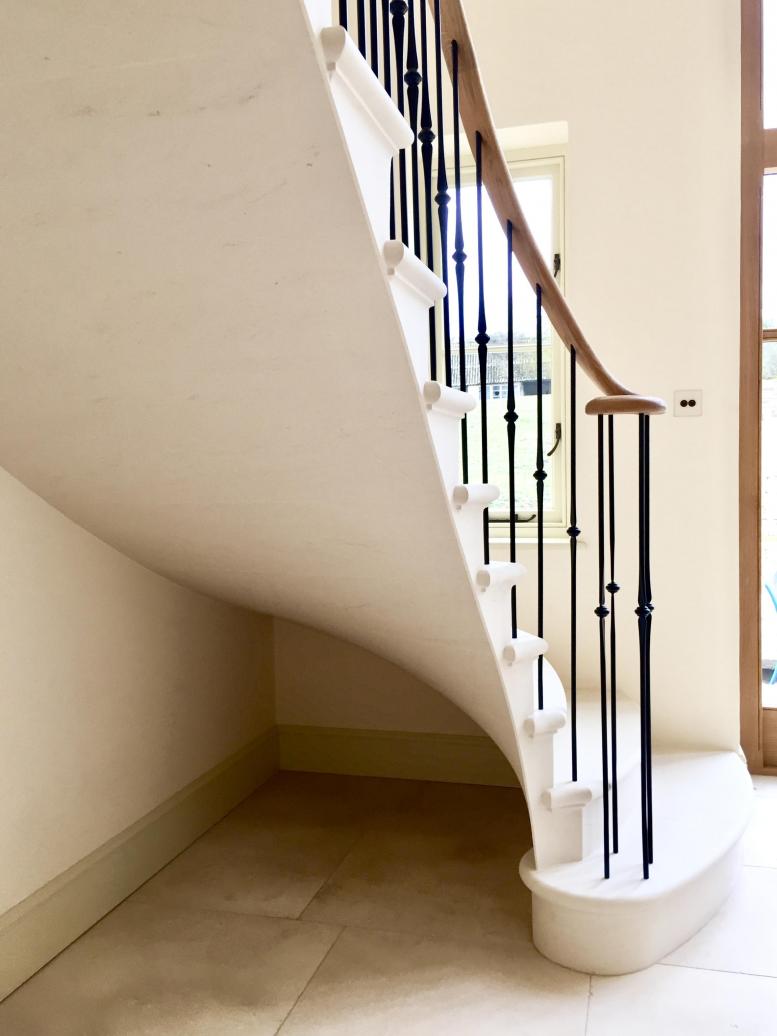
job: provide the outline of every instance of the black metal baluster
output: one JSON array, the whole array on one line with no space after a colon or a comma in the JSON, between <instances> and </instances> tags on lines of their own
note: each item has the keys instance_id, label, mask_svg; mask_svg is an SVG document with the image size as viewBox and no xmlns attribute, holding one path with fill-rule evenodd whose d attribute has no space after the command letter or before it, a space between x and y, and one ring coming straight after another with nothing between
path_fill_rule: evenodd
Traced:
<instances>
[{"instance_id":1,"label":"black metal baluster","mask_svg":"<svg viewBox=\"0 0 777 1036\"><path fill-rule=\"evenodd\" d=\"M547 474L544 467L543 416L542 390L543 386L542 369L543 336L542 331L542 287L537 283L536 288L536 396L537 400L536 413L537 417L536 440L536 466L534 474L536 485L537 515L537 591L538 605L537 634L541 639L544 634L544 485ZM537 662L538 709L544 709L543 655L539 655Z\"/></svg>"},{"instance_id":2,"label":"black metal baluster","mask_svg":"<svg viewBox=\"0 0 777 1036\"><path fill-rule=\"evenodd\" d=\"M366 58L366 30L365 7L365 0L357 0L357 39L358 47L362 55Z\"/></svg>"},{"instance_id":3,"label":"black metal baluster","mask_svg":"<svg viewBox=\"0 0 777 1036\"><path fill-rule=\"evenodd\" d=\"M647 617L650 613L647 590L645 546L646 542L645 471L645 415L640 414L638 418L638 497L639 553L638 605L635 611L638 618L640 668L640 729L641 751L640 756L642 852L643 878L648 879L650 861L648 811L648 744L649 740L647 706Z\"/></svg>"},{"instance_id":4,"label":"black metal baluster","mask_svg":"<svg viewBox=\"0 0 777 1036\"><path fill-rule=\"evenodd\" d=\"M478 333L475 338L478 348L480 380L481 428L481 458L482 480L484 484L488 483L488 438L487 415L487 366L489 337L487 330L484 295L484 267L482 221L482 138L479 130L476 134L476 189L477 213L478 282L479 303L478 314ZM489 540L489 517L488 508L484 508L483 516L484 563L488 564L490 559Z\"/></svg>"},{"instance_id":5,"label":"black metal baluster","mask_svg":"<svg viewBox=\"0 0 777 1036\"><path fill-rule=\"evenodd\" d=\"M570 351L570 524L567 530L570 546L570 676L572 779L575 782L578 778L577 728L577 543L580 531L577 525L577 415L576 392L576 351L573 347Z\"/></svg>"},{"instance_id":6,"label":"black metal baluster","mask_svg":"<svg viewBox=\"0 0 777 1036\"><path fill-rule=\"evenodd\" d=\"M458 317L459 388L463 392L467 392L464 308L464 289L465 259L461 199L461 167L460 144L459 99L459 62L458 43L454 40L451 45L452 50L454 146L454 172L456 209L454 250L453 255L457 288ZM465 414L461 423L463 483L468 483L468 436L467 415Z\"/></svg>"},{"instance_id":7,"label":"black metal baluster","mask_svg":"<svg viewBox=\"0 0 777 1036\"><path fill-rule=\"evenodd\" d=\"M421 143L421 157L423 169L424 189L424 218L426 242L426 262L430 270L434 271L434 242L432 212L432 171L434 134L432 121L429 78L427 6L426 0L421 0L420 14L421 42L421 109L419 138ZM429 314L430 372L431 380L437 379L436 331L435 307L430 307ZM467 421L465 416L463 424Z\"/></svg>"},{"instance_id":8,"label":"black metal baluster","mask_svg":"<svg viewBox=\"0 0 777 1036\"><path fill-rule=\"evenodd\" d=\"M347 30L348 26L348 5L347 0L339 0L339 22L342 27Z\"/></svg>"},{"instance_id":9,"label":"black metal baluster","mask_svg":"<svg viewBox=\"0 0 777 1036\"><path fill-rule=\"evenodd\" d=\"M409 122L413 133L413 141L411 147L411 187L413 222L413 249L416 256L420 258L421 252L421 239L418 152L418 126L419 86L422 77L419 71L419 64L416 40L415 15L415 0L410 0L409 7L407 55L406 60L407 68L404 78L407 90Z\"/></svg>"},{"instance_id":10,"label":"black metal baluster","mask_svg":"<svg viewBox=\"0 0 777 1036\"><path fill-rule=\"evenodd\" d=\"M378 77L379 71L379 57L378 34L378 19L377 0L370 0L370 62L373 73Z\"/></svg>"},{"instance_id":11,"label":"black metal baluster","mask_svg":"<svg viewBox=\"0 0 777 1036\"><path fill-rule=\"evenodd\" d=\"M617 741L617 664L616 639L615 595L620 588L615 580L615 470L614 447L614 418L611 413L608 417L608 472L610 580L606 588L609 594L610 608L610 688L611 710L611 761L612 783L612 850L614 854L619 852L618 819Z\"/></svg>"},{"instance_id":12,"label":"black metal baluster","mask_svg":"<svg viewBox=\"0 0 777 1036\"><path fill-rule=\"evenodd\" d=\"M383 76L385 89L390 97L392 93L391 56L390 9L390 0L382 0L382 24L383 46ZM389 237L394 240L396 232L395 203L394 162L392 157L390 173L389 210Z\"/></svg>"},{"instance_id":13,"label":"black metal baluster","mask_svg":"<svg viewBox=\"0 0 777 1036\"><path fill-rule=\"evenodd\" d=\"M515 445L517 416L515 404L514 377L514 336L513 313L513 225L509 219L507 225L507 355L508 377L507 409L504 416L507 426L510 540L510 561L514 563L516 559L516 516L515 493ZM513 584L511 588L511 633L513 639L517 637L517 601L516 588Z\"/></svg>"},{"instance_id":14,"label":"black metal baluster","mask_svg":"<svg viewBox=\"0 0 777 1036\"><path fill-rule=\"evenodd\" d=\"M603 802L603 828L604 876L607 880L610 876L610 831L608 753L607 685L606 618L609 613L605 605L605 559L604 478L604 427L603 414L597 417L598 443L598 575L598 605L594 612L599 620L600 697L601 701L601 735Z\"/></svg>"},{"instance_id":15,"label":"black metal baluster","mask_svg":"<svg viewBox=\"0 0 777 1036\"><path fill-rule=\"evenodd\" d=\"M646 678L645 682L646 746L647 771L646 776L647 810L648 862L653 864L653 807L652 784L652 729L651 706L651 638L654 607L652 596L650 553L650 419L647 413L644 418L644 484L645 568L646 602L647 609L645 635L645 666Z\"/></svg>"},{"instance_id":16,"label":"black metal baluster","mask_svg":"<svg viewBox=\"0 0 777 1036\"><path fill-rule=\"evenodd\" d=\"M434 0L436 75L437 113L437 192L435 198L438 208L441 255L441 276L447 290L442 301L445 380L447 386L452 386L452 376L448 284L448 213L449 197L444 143L443 100L443 71L441 41L441 19L440 0Z\"/></svg>"},{"instance_id":17,"label":"black metal baluster","mask_svg":"<svg viewBox=\"0 0 777 1036\"><path fill-rule=\"evenodd\" d=\"M390 5L394 38L395 61L397 88L397 104L400 114L405 115L404 90L404 55L405 17L408 6L406 0L391 0ZM405 245L409 245L407 199L407 178L405 150L401 149L398 156L399 170L399 207L401 238Z\"/></svg>"}]
</instances>

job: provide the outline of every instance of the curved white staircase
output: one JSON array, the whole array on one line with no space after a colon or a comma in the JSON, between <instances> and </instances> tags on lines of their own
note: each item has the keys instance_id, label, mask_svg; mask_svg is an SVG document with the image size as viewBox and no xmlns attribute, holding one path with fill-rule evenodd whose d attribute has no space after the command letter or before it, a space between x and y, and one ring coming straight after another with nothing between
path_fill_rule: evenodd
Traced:
<instances>
[{"instance_id":1,"label":"curved white staircase","mask_svg":"<svg viewBox=\"0 0 777 1036\"><path fill-rule=\"evenodd\" d=\"M566 695L542 640L525 631L510 637L510 592L525 573L520 563L482 563L483 508L498 494L494 486L459 484L460 423L476 398L428 379L428 311L446 289L400 241L388 241L388 187L390 159L413 135L345 31L327 25L330 4L307 0L306 6L274 0L248 46L244 24L204 71L209 82L228 65L234 75L219 107L202 85L206 130L191 140L173 117L168 131L180 148L155 145L166 180L119 197L97 198L86 173L95 162L109 178L115 151L105 125L79 127L82 147L67 175L69 225L35 226L36 204L21 205L9 245L22 269L46 249L63 259L74 234L80 242L75 272L63 267L44 313L28 298L9 321L0 380L0 462L35 490L96 534L159 571L229 601L303 621L360 643L416 673L471 715L500 747L521 780L532 820L533 851L520 866L533 895L535 941L543 953L572 967L608 974L649 965L704 923L729 889L747 811L748 775L732 753L655 754L656 860L649 883L641 880L636 808L622 811L621 844L609 882L601 877L602 794L598 699L580 695L577 714L580 750L578 781L570 780ZM622 699L619 786L621 801L638 800L639 725L636 704ZM262 66L262 45L278 79L248 102L238 70ZM263 119L290 129L271 156L251 145L252 126ZM123 145L149 147L147 116L127 110ZM238 186L209 172L216 155L231 169L249 169L267 187L258 190L246 173ZM154 108L175 109L178 85L159 75ZM268 16L284 47L284 67L272 61L264 30ZM40 118L58 126L55 87L39 96ZM76 309L68 301L79 274L96 280ZM76 77L75 101L89 103L98 84ZM538 710L535 673L543 655L545 708ZM217 133L218 147L208 148L208 132ZM20 190L29 169L18 168Z\"/></svg>"}]
</instances>

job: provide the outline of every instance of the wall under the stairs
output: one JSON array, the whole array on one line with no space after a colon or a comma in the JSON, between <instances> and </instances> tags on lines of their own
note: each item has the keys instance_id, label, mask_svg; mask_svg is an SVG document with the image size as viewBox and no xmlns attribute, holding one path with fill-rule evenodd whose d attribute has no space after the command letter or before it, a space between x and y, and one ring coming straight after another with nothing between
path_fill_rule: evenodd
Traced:
<instances>
[{"instance_id":1,"label":"wall under the stairs","mask_svg":"<svg viewBox=\"0 0 777 1036\"><path fill-rule=\"evenodd\" d=\"M603 361L631 388L665 397L671 413L653 420L654 727L658 738L710 747L734 747L738 741L737 465L739 290L739 5L728 0L559 0L551 5L531 0L466 0L465 7L497 127L565 120L568 124L566 222L566 290L575 314ZM597 683L594 632L595 420L580 414L584 581L581 587L581 621L591 622L583 649L583 682ZM635 653L635 557L626 547L626 531L636 532L633 484L622 474L621 485L629 490L620 508L620 633L623 656ZM546 553L548 579L553 588L545 626L554 665L566 678L568 633L567 551L552 549ZM703 389L703 417L679 420L671 412L674 389ZM636 422L619 421L620 470L636 459ZM533 620L532 577L521 584L521 607L529 630ZM620 686L634 693L636 681L623 665ZM580 386L581 404L596 393L584 377ZM529 547L521 559L533 570L535 554Z\"/></svg>"},{"instance_id":2,"label":"wall under the stairs","mask_svg":"<svg viewBox=\"0 0 777 1036\"><path fill-rule=\"evenodd\" d=\"M0 470L0 569L3 575L0 615L0 683L2 690L2 721L0 725L0 780L6 792L0 801L0 916L249 743L274 724L271 621L182 588L138 565L85 531ZM7 979L0 937L0 988Z\"/></svg>"},{"instance_id":3,"label":"wall under the stairs","mask_svg":"<svg viewBox=\"0 0 777 1036\"><path fill-rule=\"evenodd\" d=\"M346 641L303 625L276 618L274 622L276 709L278 724L289 725L463 735L482 735L482 730L450 701L411 674L383 658Z\"/></svg>"}]
</instances>

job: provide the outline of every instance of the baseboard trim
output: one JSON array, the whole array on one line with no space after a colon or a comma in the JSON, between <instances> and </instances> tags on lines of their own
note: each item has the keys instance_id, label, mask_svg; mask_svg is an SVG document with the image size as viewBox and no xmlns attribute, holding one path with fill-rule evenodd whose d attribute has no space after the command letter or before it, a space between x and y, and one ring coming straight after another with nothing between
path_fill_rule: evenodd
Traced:
<instances>
[{"instance_id":1,"label":"baseboard trim","mask_svg":"<svg viewBox=\"0 0 777 1036\"><path fill-rule=\"evenodd\" d=\"M267 732L205 774L0 917L0 999L4 998L169 862L278 770L278 737L275 729Z\"/></svg>"},{"instance_id":2,"label":"baseboard trim","mask_svg":"<svg viewBox=\"0 0 777 1036\"><path fill-rule=\"evenodd\" d=\"M514 787L518 782L509 764L491 739L482 735L455 735L358 729L282 725L278 727L280 751L280 766L282 770L291 770Z\"/></svg>"}]
</instances>

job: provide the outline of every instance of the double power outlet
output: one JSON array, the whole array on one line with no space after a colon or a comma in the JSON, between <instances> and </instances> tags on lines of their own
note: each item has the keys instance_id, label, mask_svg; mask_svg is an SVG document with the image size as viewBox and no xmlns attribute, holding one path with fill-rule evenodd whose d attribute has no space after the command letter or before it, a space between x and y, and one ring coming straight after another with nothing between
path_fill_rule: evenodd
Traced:
<instances>
[{"instance_id":1,"label":"double power outlet","mask_svg":"<svg viewBox=\"0 0 777 1036\"><path fill-rule=\"evenodd\" d=\"M698 417L702 416L703 409L702 404L702 390L697 390L688 389L674 391L674 415L678 417Z\"/></svg>"}]
</instances>

